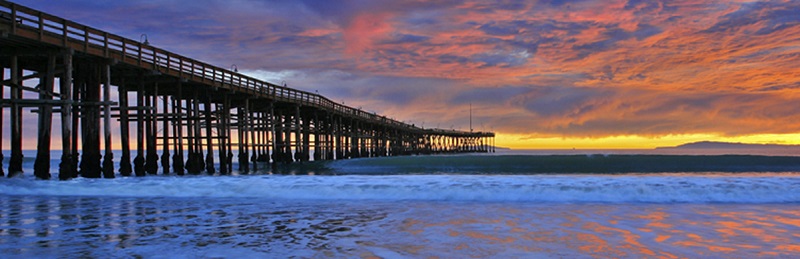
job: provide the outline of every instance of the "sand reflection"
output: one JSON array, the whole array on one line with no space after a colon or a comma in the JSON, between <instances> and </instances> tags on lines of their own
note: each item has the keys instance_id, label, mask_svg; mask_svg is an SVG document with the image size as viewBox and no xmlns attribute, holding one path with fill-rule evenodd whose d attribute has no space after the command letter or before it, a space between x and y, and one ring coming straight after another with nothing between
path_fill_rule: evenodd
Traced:
<instances>
[{"instance_id":1,"label":"sand reflection","mask_svg":"<svg viewBox=\"0 0 800 259\"><path fill-rule=\"evenodd\" d=\"M105 199L73 197L44 198L9 197L0 201L0 255L37 255L44 258L66 253L78 257L105 257L112 255L127 257L154 257L157 251L193 251L193 257L218 257L233 253L249 257L266 254L303 257L386 258L588 258L710 258L795 257L800 253L800 204L554 204L504 203L456 203L419 201L376 203L365 201L333 203L329 202L285 203L218 200L199 201L184 199L164 201L130 198Z\"/></svg>"},{"instance_id":2,"label":"sand reflection","mask_svg":"<svg viewBox=\"0 0 800 259\"><path fill-rule=\"evenodd\" d=\"M449 207L445 215L439 208L420 207L413 210L414 217L404 218L400 230L411 238L402 240L423 244L406 255L451 257L455 254L473 257L492 257L541 255L545 256L572 257L680 258L705 257L790 256L800 254L800 239L796 233L800 232L798 206L746 205L644 204L640 205L571 204L531 205L508 204L512 209L494 204L482 205L482 209L474 209L475 204L470 204L468 211L458 207Z\"/></svg>"}]
</instances>

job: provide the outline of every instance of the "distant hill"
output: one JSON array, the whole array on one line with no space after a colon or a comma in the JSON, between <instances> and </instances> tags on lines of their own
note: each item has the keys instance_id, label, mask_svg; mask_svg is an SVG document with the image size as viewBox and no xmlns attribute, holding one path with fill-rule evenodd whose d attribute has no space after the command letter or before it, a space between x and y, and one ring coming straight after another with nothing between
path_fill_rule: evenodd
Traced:
<instances>
[{"instance_id":1,"label":"distant hill","mask_svg":"<svg viewBox=\"0 0 800 259\"><path fill-rule=\"evenodd\" d=\"M792 148L800 148L800 145L791 145L769 144L760 144L738 143L723 142L705 141L698 142L688 143L673 147L658 147L655 149L773 149L777 148L781 149Z\"/></svg>"}]
</instances>

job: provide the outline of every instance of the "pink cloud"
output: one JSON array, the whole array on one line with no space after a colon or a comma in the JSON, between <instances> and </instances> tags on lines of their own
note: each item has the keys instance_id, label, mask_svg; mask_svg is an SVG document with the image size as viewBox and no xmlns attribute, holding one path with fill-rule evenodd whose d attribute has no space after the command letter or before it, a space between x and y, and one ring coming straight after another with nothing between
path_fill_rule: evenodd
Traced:
<instances>
[{"instance_id":1,"label":"pink cloud","mask_svg":"<svg viewBox=\"0 0 800 259\"><path fill-rule=\"evenodd\" d=\"M131 37L146 33L159 46L225 67L235 64L242 70L291 71L283 80L302 89L317 89L337 99L403 120L426 121L426 126L465 127L470 102L481 115L481 120L504 132L559 136L596 137L632 134L653 136L692 133L735 135L762 133L787 133L800 131L795 101L800 94L800 33L800 3L789 1L598 1L417 1L300 1L273 3L211 1L203 6L190 1L174 1L158 7L140 3L124 2L100 4L74 0L54 5L40 1L22 1L60 16L75 17L100 28ZM96 19L87 14L102 13Z\"/></svg>"},{"instance_id":2,"label":"pink cloud","mask_svg":"<svg viewBox=\"0 0 800 259\"><path fill-rule=\"evenodd\" d=\"M345 47L345 53L350 54L364 54L373 48L373 43L386 37L387 37L387 34L392 31L392 26L386 22L388 18L386 14L376 13L360 13L351 19L348 24L342 30Z\"/></svg>"}]
</instances>

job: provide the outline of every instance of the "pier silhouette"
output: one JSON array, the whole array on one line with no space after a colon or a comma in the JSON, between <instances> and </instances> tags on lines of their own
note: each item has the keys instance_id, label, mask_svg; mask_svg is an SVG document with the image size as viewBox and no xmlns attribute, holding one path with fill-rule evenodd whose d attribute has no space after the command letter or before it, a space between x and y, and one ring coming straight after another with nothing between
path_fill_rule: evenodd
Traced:
<instances>
[{"instance_id":1,"label":"pier silhouette","mask_svg":"<svg viewBox=\"0 0 800 259\"><path fill-rule=\"evenodd\" d=\"M37 178L49 179L53 114L60 114L61 150L59 178L64 180L80 176L92 178L157 174L160 167L163 174L229 174L235 163L242 174L258 168L259 164L274 167L297 162L420 154L469 152L494 152L494 133L424 128L334 102L323 96L263 81L238 73L238 68L225 69L152 46L144 33L138 41L126 38L7 1L0 0L0 103L0 130L6 122L10 129L10 155L7 172L0 172L11 176L22 173L22 141L37 140L37 152L33 173ZM32 125L25 125L23 116L38 116L35 138ZM115 159L112 150L121 150L121 157ZM119 133L119 139L112 139L112 130ZM136 150L131 149L131 141L136 141ZM4 155L0 152L0 162L4 162Z\"/></svg>"}]
</instances>

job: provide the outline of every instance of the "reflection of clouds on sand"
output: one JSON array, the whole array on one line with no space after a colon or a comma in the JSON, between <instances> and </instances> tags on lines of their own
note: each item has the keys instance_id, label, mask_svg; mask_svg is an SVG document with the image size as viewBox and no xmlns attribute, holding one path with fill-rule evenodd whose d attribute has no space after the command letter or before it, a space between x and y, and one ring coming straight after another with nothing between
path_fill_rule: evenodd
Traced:
<instances>
[{"instance_id":1,"label":"reflection of clouds on sand","mask_svg":"<svg viewBox=\"0 0 800 259\"><path fill-rule=\"evenodd\" d=\"M270 202L264 204L216 200L204 201L186 199L90 198L51 197L42 199L21 197L12 197L0 201L0 216L6 221L0 224L0 255L63 255L101 257L126 255L136 257L153 257L176 256L180 258L246 256L280 255L313 257L318 256L332 256L353 250L339 251L334 244L341 238L350 239L360 236L360 232L386 217L386 212L369 209L340 210L333 204L318 206L311 204L284 207Z\"/></svg>"},{"instance_id":2,"label":"reflection of clouds on sand","mask_svg":"<svg viewBox=\"0 0 800 259\"><path fill-rule=\"evenodd\" d=\"M642 204L638 205L564 204L519 205L515 204L471 204L453 205L434 204L427 206L417 206L402 214L404 224L398 230L407 235L381 242L386 245L412 241L428 245L410 255L430 255L447 256L444 251L455 250L459 254L475 257L498 257L529 255L533 254L570 257L592 256L609 257L664 257L668 258L702 256L788 256L799 252L794 244L800 238L796 233L800 226L794 224L797 208L784 205L675 205Z\"/></svg>"},{"instance_id":3,"label":"reflection of clouds on sand","mask_svg":"<svg viewBox=\"0 0 800 259\"><path fill-rule=\"evenodd\" d=\"M387 258L410 257L496 257L635 257L778 257L793 256L800 252L800 208L794 203L748 204L658 203L565 203L440 201L334 200L285 200L233 197L152 198L48 196L36 197L11 196L0 200L0 254L46 256L54 254L105 257L112 255L159 257L166 254L193 257L245 256L254 257L376 257Z\"/></svg>"}]
</instances>

